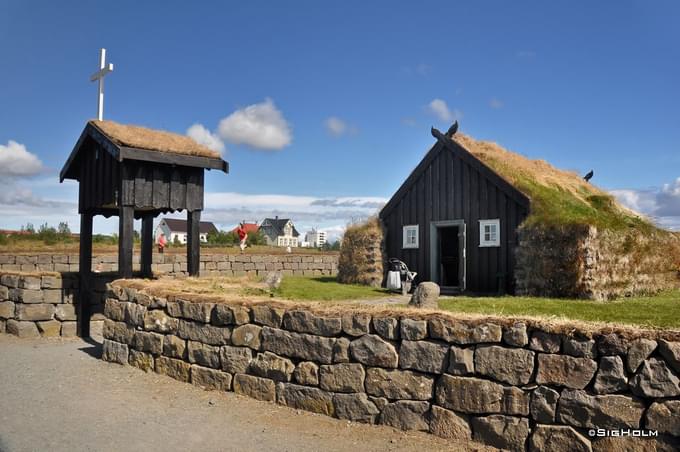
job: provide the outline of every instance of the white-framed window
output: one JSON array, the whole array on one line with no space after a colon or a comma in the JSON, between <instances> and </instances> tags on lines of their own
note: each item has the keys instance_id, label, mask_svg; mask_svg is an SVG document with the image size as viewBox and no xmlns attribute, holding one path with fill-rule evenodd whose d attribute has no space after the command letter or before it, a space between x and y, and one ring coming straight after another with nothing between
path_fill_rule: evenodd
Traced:
<instances>
[{"instance_id":1,"label":"white-framed window","mask_svg":"<svg viewBox=\"0 0 680 452\"><path fill-rule=\"evenodd\" d=\"M407 225L403 227L403 248L419 248L419 225Z\"/></svg>"},{"instance_id":2,"label":"white-framed window","mask_svg":"<svg viewBox=\"0 0 680 452\"><path fill-rule=\"evenodd\" d=\"M500 247L500 219L490 219L488 220L479 220L480 232L480 247Z\"/></svg>"}]
</instances>

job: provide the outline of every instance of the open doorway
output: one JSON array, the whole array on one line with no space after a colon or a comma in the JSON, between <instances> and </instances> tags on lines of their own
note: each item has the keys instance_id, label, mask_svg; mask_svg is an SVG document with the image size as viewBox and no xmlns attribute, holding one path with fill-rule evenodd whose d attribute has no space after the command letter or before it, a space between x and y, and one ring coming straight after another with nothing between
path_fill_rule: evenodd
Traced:
<instances>
[{"instance_id":1,"label":"open doorway","mask_svg":"<svg viewBox=\"0 0 680 452\"><path fill-rule=\"evenodd\" d=\"M430 267L432 280L441 286L442 290L455 291L465 291L465 224L463 220L454 220L450 221L431 222Z\"/></svg>"}]
</instances>

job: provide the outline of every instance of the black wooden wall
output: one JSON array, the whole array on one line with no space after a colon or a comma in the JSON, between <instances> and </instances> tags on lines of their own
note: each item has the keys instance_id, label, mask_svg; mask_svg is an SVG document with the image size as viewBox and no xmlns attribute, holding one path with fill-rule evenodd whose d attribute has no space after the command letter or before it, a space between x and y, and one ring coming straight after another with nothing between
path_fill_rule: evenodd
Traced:
<instances>
[{"instance_id":1,"label":"black wooden wall","mask_svg":"<svg viewBox=\"0 0 680 452\"><path fill-rule=\"evenodd\" d=\"M455 152L438 141L382 211L380 217L386 229L386 251L389 258L395 257L404 261L412 271L418 272L417 282L431 280L430 257L430 225L431 221L464 220L466 227L466 291L476 293L494 293L498 291L498 273L504 273L505 291L511 293L514 289L514 250L517 239L516 229L528 214L528 204L518 202L518 192L512 193L496 174L489 174L490 170L465 151ZM500 219L501 247L480 247L479 219ZM419 224L419 249L402 249L403 225Z\"/></svg>"}]
</instances>

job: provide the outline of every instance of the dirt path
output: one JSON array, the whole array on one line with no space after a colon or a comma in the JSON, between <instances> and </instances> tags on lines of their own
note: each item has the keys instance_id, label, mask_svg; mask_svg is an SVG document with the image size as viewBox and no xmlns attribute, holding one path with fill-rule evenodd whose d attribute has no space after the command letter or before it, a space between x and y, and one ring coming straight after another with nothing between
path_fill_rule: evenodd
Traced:
<instances>
[{"instance_id":1,"label":"dirt path","mask_svg":"<svg viewBox=\"0 0 680 452\"><path fill-rule=\"evenodd\" d=\"M100 352L99 344L74 340L22 340L0 334L0 446L0 452L29 451L182 451L191 450L214 451L318 451L479 450L475 445L453 444L423 433L405 433L388 428L351 423L238 396L232 393L207 392L169 378L101 361L97 357Z\"/></svg>"}]
</instances>

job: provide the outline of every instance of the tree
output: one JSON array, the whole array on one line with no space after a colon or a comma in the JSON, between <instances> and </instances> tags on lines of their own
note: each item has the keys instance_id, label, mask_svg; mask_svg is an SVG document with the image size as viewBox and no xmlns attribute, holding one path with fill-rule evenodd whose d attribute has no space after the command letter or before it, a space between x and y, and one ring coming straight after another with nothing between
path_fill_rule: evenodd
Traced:
<instances>
[{"instance_id":1,"label":"tree","mask_svg":"<svg viewBox=\"0 0 680 452\"><path fill-rule=\"evenodd\" d=\"M247 242L248 246L261 245L266 245L266 239L264 235L261 231L258 230L258 231L248 234Z\"/></svg>"},{"instance_id":2,"label":"tree","mask_svg":"<svg viewBox=\"0 0 680 452\"><path fill-rule=\"evenodd\" d=\"M22 232L27 232L33 234L35 233L35 229L32 223L28 222L25 226L20 227Z\"/></svg>"},{"instance_id":3,"label":"tree","mask_svg":"<svg viewBox=\"0 0 680 452\"><path fill-rule=\"evenodd\" d=\"M62 236L63 237L70 237L71 235L71 231L67 222L60 222L58 226L57 231L58 235Z\"/></svg>"},{"instance_id":4,"label":"tree","mask_svg":"<svg viewBox=\"0 0 680 452\"><path fill-rule=\"evenodd\" d=\"M173 246L179 246L181 245L178 234L177 236L176 234L172 242Z\"/></svg>"}]
</instances>

